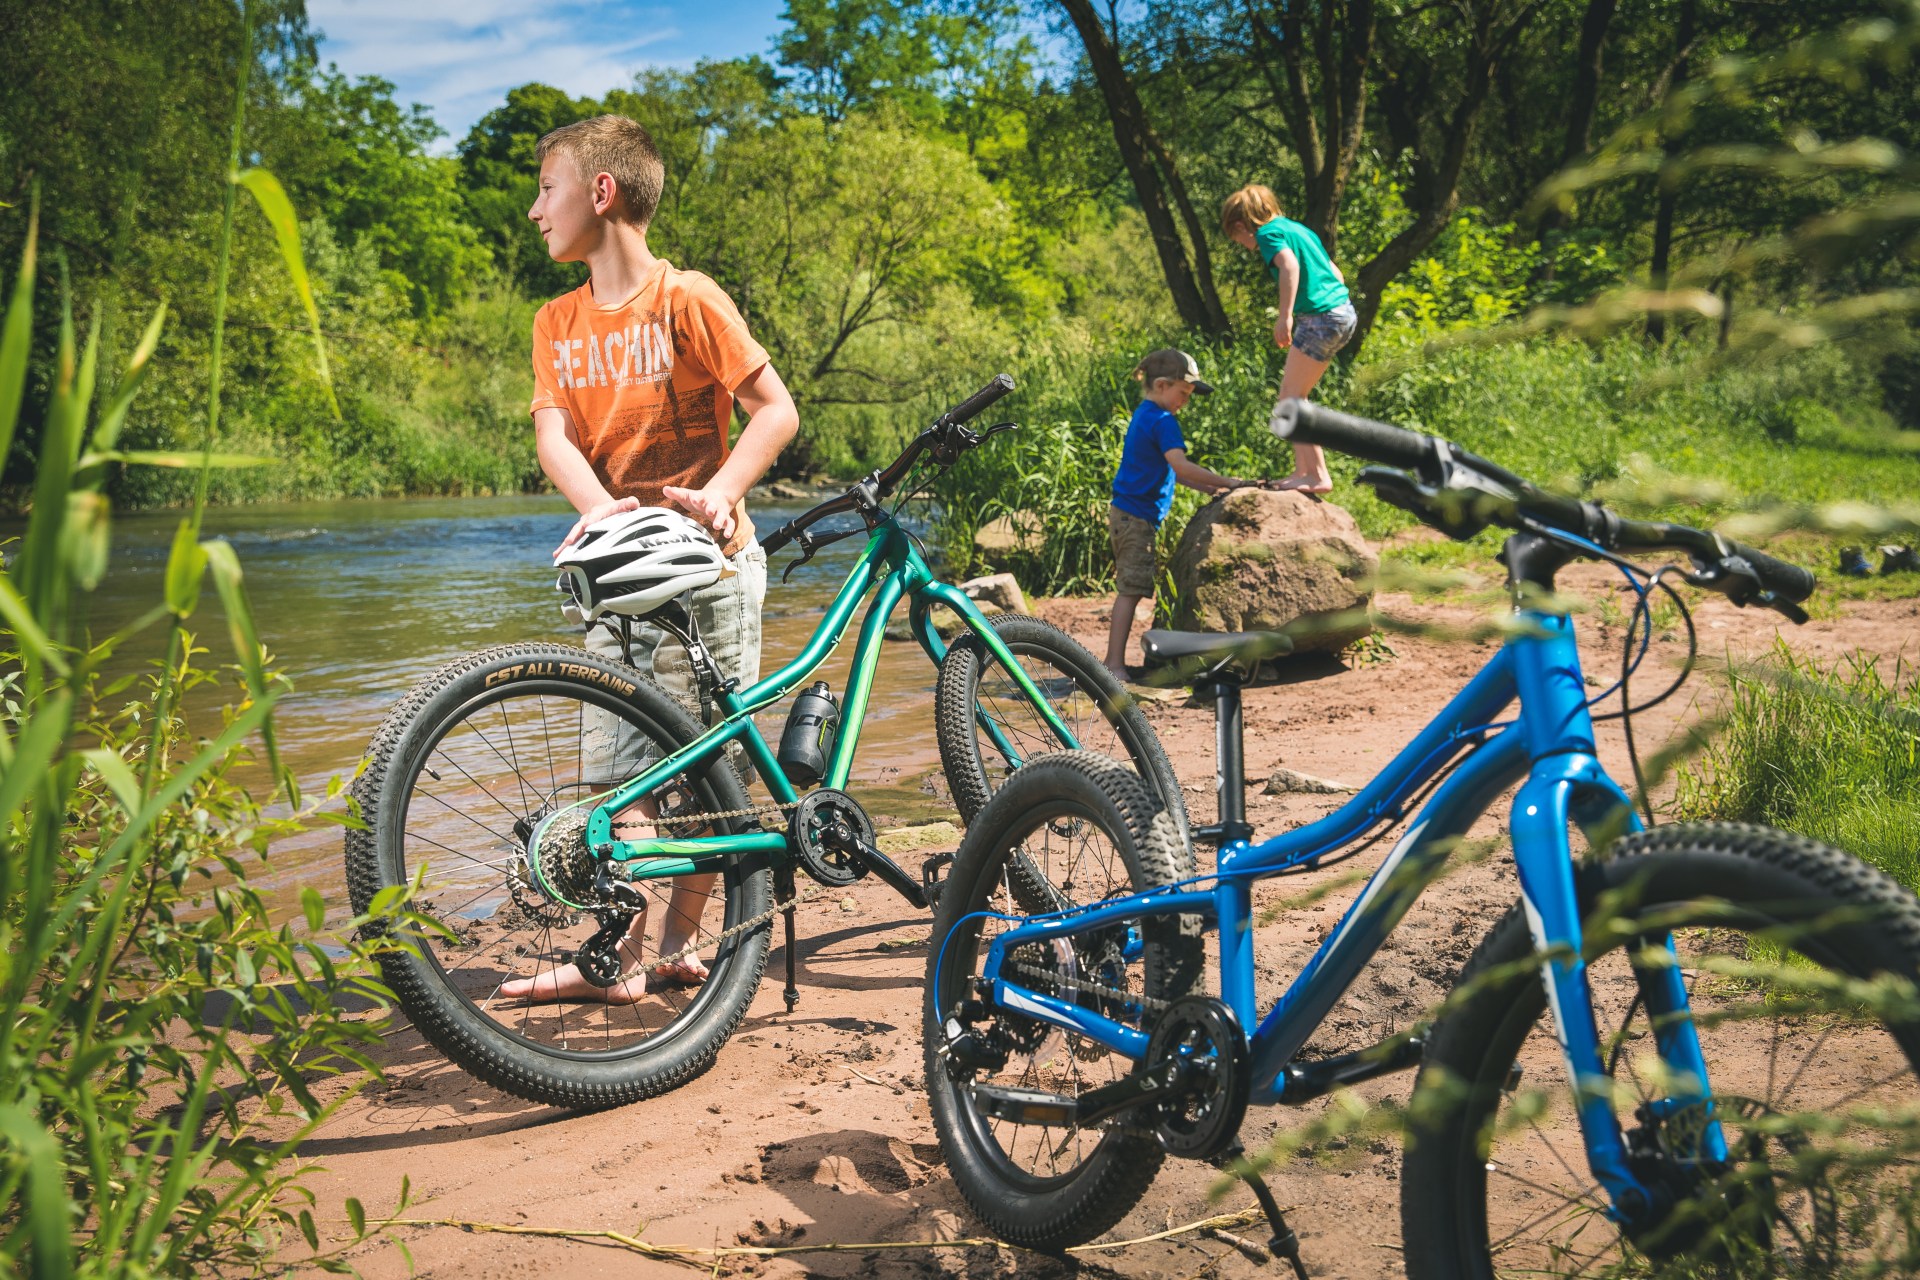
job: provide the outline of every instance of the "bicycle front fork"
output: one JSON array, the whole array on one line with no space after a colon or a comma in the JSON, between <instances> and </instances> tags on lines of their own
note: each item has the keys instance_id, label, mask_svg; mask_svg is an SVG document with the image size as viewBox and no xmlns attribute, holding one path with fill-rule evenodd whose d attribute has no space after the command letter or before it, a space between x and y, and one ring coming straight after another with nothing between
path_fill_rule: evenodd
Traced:
<instances>
[{"instance_id":1,"label":"bicycle front fork","mask_svg":"<svg viewBox=\"0 0 1920 1280\"><path fill-rule=\"evenodd\" d=\"M1592 1174L1608 1194L1613 1218L1631 1226L1665 1210L1660 1195L1632 1171L1630 1146L1620 1124L1615 1084L1597 1020L1588 969L1577 871L1566 836L1571 821L1596 836L1641 829L1629 801L1590 754L1571 753L1536 761L1532 776L1520 789L1513 806L1511 833L1530 933L1542 961L1542 975ZM1685 1108L1708 1103L1711 1091L1697 1032L1669 934L1637 939L1637 951L1664 950L1672 963L1633 964L1640 998L1656 1031L1656 1046L1664 1065L1669 1095L1650 1104L1656 1121ZM1724 1159L1727 1151L1717 1121L1709 1120L1703 1139L1707 1158Z\"/></svg>"}]
</instances>

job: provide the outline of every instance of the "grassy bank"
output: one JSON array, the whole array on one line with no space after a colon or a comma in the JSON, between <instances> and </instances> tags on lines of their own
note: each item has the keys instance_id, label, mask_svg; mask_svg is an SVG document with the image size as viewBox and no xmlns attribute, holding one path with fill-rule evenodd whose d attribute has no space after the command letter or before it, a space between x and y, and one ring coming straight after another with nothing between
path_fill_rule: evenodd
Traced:
<instances>
[{"instance_id":1,"label":"grassy bank","mask_svg":"<svg viewBox=\"0 0 1920 1280\"><path fill-rule=\"evenodd\" d=\"M1906 886L1920 890L1920 847L1913 834L1920 829L1920 684L1904 663L1887 671L1871 657L1852 656L1827 666L1780 646L1766 661L1729 673L1724 729L1681 775L1677 809L1682 818L1757 822L1782 827L1837 845L1878 866Z\"/></svg>"}]
</instances>

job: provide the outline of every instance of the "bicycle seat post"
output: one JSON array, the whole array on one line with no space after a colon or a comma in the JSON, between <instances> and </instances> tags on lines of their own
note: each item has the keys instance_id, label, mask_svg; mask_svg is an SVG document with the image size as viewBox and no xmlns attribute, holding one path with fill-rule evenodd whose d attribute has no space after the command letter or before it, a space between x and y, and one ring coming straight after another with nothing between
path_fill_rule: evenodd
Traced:
<instances>
[{"instance_id":1,"label":"bicycle seat post","mask_svg":"<svg viewBox=\"0 0 1920 1280\"><path fill-rule=\"evenodd\" d=\"M1243 758L1243 724L1240 675L1231 665L1223 663L1194 680L1192 687L1196 696L1214 695L1216 715L1216 776L1217 822L1209 826L1196 828L1193 833L1196 839L1212 842L1216 848L1252 839L1253 829L1246 819Z\"/></svg>"}]
</instances>

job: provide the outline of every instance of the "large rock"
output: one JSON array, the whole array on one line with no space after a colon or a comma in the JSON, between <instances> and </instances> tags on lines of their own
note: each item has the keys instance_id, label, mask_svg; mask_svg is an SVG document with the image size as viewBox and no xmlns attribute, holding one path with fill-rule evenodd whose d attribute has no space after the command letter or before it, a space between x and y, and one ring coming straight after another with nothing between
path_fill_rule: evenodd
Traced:
<instances>
[{"instance_id":1,"label":"large rock","mask_svg":"<svg viewBox=\"0 0 1920 1280\"><path fill-rule=\"evenodd\" d=\"M1340 649L1368 635L1372 629L1368 614L1378 559L1360 535L1353 519L1344 509L1297 492L1275 492L1249 487L1233 491L1200 509L1183 533L1170 566L1178 592L1177 627L1201 631L1285 630L1294 636L1296 652Z\"/></svg>"},{"instance_id":2,"label":"large rock","mask_svg":"<svg viewBox=\"0 0 1920 1280\"><path fill-rule=\"evenodd\" d=\"M1010 573L999 573L971 579L958 584L960 591L989 610L1013 614L1031 614L1017 579Z\"/></svg>"},{"instance_id":3,"label":"large rock","mask_svg":"<svg viewBox=\"0 0 1920 1280\"><path fill-rule=\"evenodd\" d=\"M974 535L974 546L989 562L1002 563L1010 554L1037 551L1044 540L1044 532L1039 517L1033 513L1024 511L1013 515L1001 515L979 526Z\"/></svg>"}]
</instances>

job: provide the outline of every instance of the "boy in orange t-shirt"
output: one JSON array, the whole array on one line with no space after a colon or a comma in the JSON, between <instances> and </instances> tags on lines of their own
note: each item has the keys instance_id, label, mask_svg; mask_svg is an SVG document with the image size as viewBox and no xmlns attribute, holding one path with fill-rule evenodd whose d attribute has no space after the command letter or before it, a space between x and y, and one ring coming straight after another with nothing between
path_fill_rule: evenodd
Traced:
<instances>
[{"instance_id":1,"label":"boy in orange t-shirt","mask_svg":"<svg viewBox=\"0 0 1920 1280\"><path fill-rule=\"evenodd\" d=\"M533 326L534 395L531 406L540 465L580 514L555 556L601 518L644 505L676 505L712 529L736 571L692 598L704 642L721 671L748 686L759 678L760 619L767 565L742 499L799 428L793 400L731 300L712 279L653 256L645 237L664 185L664 164L648 132L634 120L605 114L554 130L537 144L541 191L529 212L555 261L587 263L589 281L540 309ZM697 953L672 964L641 968L647 912L636 915L621 949L630 973L608 989L593 986L571 965L501 987L502 997L532 1001L587 999L629 1003L643 997L649 980L694 985L707 976ZM655 954L672 955L694 940L715 879L711 874L678 878ZM643 624L634 626L634 664L689 702L694 691L683 650L661 651L662 630ZM617 656L620 641L598 626L588 632L588 648ZM736 401L749 418L730 448L728 430ZM617 774L624 750L607 734Z\"/></svg>"}]
</instances>

